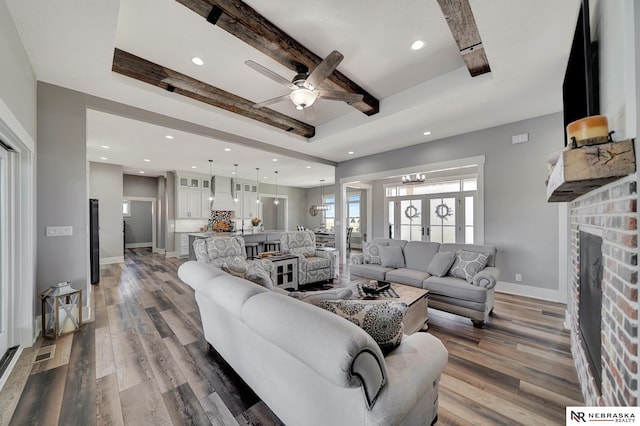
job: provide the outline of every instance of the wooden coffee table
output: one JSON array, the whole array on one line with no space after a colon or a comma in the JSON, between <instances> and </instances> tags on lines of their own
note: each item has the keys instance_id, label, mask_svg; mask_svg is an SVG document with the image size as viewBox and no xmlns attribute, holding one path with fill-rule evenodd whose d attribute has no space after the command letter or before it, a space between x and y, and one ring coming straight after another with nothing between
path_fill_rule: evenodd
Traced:
<instances>
[{"instance_id":1,"label":"wooden coffee table","mask_svg":"<svg viewBox=\"0 0 640 426\"><path fill-rule=\"evenodd\" d=\"M408 307L403 320L404 334L412 334L420 330L426 330L428 327L428 317L427 315L429 290L427 290L397 283L391 283L391 286L399 296L398 298L388 297L376 297L371 300L383 300L396 301L405 303ZM359 283L366 283L371 280L366 279L353 281L352 284Z\"/></svg>"}]
</instances>

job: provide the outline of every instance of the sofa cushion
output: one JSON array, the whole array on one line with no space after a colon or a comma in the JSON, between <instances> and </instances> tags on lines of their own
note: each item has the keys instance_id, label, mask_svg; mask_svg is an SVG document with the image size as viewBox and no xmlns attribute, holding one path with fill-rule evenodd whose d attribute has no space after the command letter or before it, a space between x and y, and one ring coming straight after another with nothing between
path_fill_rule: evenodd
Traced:
<instances>
[{"instance_id":1,"label":"sofa cushion","mask_svg":"<svg viewBox=\"0 0 640 426\"><path fill-rule=\"evenodd\" d=\"M311 271L328 268L331 268L331 259L326 258L322 257L312 256L314 257L307 257L302 261L299 262L299 266L300 270L306 272Z\"/></svg>"},{"instance_id":2,"label":"sofa cushion","mask_svg":"<svg viewBox=\"0 0 640 426\"><path fill-rule=\"evenodd\" d=\"M384 302L357 300L338 300L334 301L323 301L317 305L348 320L365 330L378 344L383 352L387 352L398 346L401 342L403 334L403 324L404 314L407 308L406 304L398 302Z\"/></svg>"},{"instance_id":3,"label":"sofa cushion","mask_svg":"<svg viewBox=\"0 0 640 426\"><path fill-rule=\"evenodd\" d=\"M449 271L449 275L462 279L464 279L470 283L472 282L474 276L485 267L489 256L488 254L463 250L457 250L454 262Z\"/></svg>"},{"instance_id":4,"label":"sofa cushion","mask_svg":"<svg viewBox=\"0 0 640 426\"><path fill-rule=\"evenodd\" d=\"M477 286L470 285L467 282L457 278L449 276L445 276L443 277L431 277L423 282L422 287L430 291L430 295L433 294L441 295L456 299L468 300L476 302L485 302L487 298L487 289Z\"/></svg>"},{"instance_id":5,"label":"sofa cushion","mask_svg":"<svg viewBox=\"0 0 640 426\"><path fill-rule=\"evenodd\" d=\"M379 248L382 246L386 246L389 244L383 243L376 243L366 242L363 248L363 256L365 264L381 264Z\"/></svg>"},{"instance_id":6,"label":"sofa cushion","mask_svg":"<svg viewBox=\"0 0 640 426\"><path fill-rule=\"evenodd\" d=\"M380 265L384 267L395 268L401 268L405 266L405 261L402 248L398 246L379 246L380 260Z\"/></svg>"},{"instance_id":7,"label":"sofa cushion","mask_svg":"<svg viewBox=\"0 0 640 426\"><path fill-rule=\"evenodd\" d=\"M433 276L441 277L447 275L456 258L456 252L439 252L434 254L434 256L431 261L427 267L427 272Z\"/></svg>"},{"instance_id":8,"label":"sofa cushion","mask_svg":"<svg viewBox=\"0 0 640 426\"><path fill-rule=\"evenodd\" d=\"M349 269L351 277L362 277L372 279L381 280L385 280L385 276L389 271L393 271L395 268L387 268L380 265L372 264L366 264L362 265L358 264L351 264Z\"/></svg>"},{"instance_id":9,"label":"sofa cushion","mask_svg":"<svg viewBox=\"0 0 640 426\"><path fill-rule=\"evenodd\" d=\"M208 255L210 259L221 258L233 256L240 256L246 259L245 243L243 237L233 236L213 236L205 239L206 242Z\"/></svg>"},{"instance_id":10,"label":"sofa cushion","mask_svg":"<svg viewBox=\"0 0 640 426\"><path fill-rule=\"evenodd\" d=\"M386 274L385 279L387 281L408 285L415 287L422 288L424 280L431 276L426 272L405 268L400 268L395 270L390 271Z\"/></svg>"},{"instance_id":11,"label":"sofa cushion","mask_svg":"<svg viewBox=\"0 0 640 426\"><path fill-rule=\"evenodd\" d=\"M408 241L404 247L405 263L407 268L427 272L427 267L430 263L434 255L439 251L440 244L436 242Z\"/></svg>"}]
</instances>

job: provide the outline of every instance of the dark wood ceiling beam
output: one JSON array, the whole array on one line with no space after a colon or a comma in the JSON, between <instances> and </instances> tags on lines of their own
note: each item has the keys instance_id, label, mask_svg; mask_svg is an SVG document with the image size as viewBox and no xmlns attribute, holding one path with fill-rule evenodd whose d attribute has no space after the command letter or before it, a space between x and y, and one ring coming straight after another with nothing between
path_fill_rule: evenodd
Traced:
<instances>
[{"instance_id":1,"label":"dark wood ceiling beam","mask_svg":"<svg viewBox=\"0 0 640 426\"><path fill-rule=\"evenodd\" d=\"M242 115L249 118L307 138L315 136L315 127L294 119L269 108L252 108L254 102L240 97L208 84L116 48L114 54L112 71L161 88L168 91L197 100L222 109Z\"/></svg>"},{"instance_id":2,"label":"dark wood ceiling beam","mask_svg":"<svg viewBox=\"0 0 640 426\"><path fill-rule=\"evenodd\" d=\"M443 13L452 34L458 46L460 52L472 77L491 72L488 60L478 30L477 25L468 0L438 0L438 3Z\"/></svg>"},{"instance_id":3,"label":"dark wood ceiling beam","mask_svg":"<svg viewBox=\"0 0 640 426\"><path fill-rule=\"evenodd\" d=\"M291 70L298 72L301 65L312 71L323 59L291 37L248 5L240 0L176 0L220 28L228 32ZM342 90L363 95L363 101L349 104L369 116L379 112L379 100L336 69L325 82L329 89Z\"/></svg>"}]
</instances>

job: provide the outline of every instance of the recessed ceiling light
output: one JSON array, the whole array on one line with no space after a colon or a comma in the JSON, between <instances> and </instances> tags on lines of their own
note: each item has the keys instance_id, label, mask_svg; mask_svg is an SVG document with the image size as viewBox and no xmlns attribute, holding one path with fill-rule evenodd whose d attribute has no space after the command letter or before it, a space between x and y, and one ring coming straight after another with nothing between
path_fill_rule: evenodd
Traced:
<instances>
[{"instance_id":1,"label":"recessed ceiling light","mask_svg":"<svg viewBox=\"0 0 640 426\"><path fill-rule=\"evenodd\" d=\"M349 151L348 154L350 155L354 154L354 151Z\"/></svg>"},{"instance_id":2,"label":"recessed ceiling light","mask_svg":"<svg viewBox=\"0 0 640 426\"><path fill-rule=\"evenodd\" d=\"M426 136L432 135L431 134L431 132L430 131L426 131L422 134Z\"/></svg>"},{"instance_id":3,"label":"recessed ceiling light","mask_svg":"<svg viewBox=\"0 0 640 426\"><path fill-rule=\"evenodd\" d=\"M106 149L110 149L110 147L106 145L102 145L101 148Z\"/></svg>"},{"instance_id":4,"label":"recessed ceiling light","mask_svg":"<svg viewBox=\"0 0 640 426\"><path fill-rule=\"evenodd\" d=\"M422 49L425 45L425 42L421 40L415 40L411 45L411 49L414 50L418 50Z\"/></svg>"},{"instance_id":5,"label":"recessed ceiling light","mask_svg":"<svg viewBox=\"0 0 640 426\"><path fill-rule=\"evenodd\" d=\"M234 175L237 173L234 171L230 173L234 174L232 175Z\"/></svg>"},{"instance_id":6,"label":"recessed ceiling light","mask_svg":"<svg viewBox=\"0 0 640 426\"><path fill-rule=\"evenodd\" d=\"M277 158L273 158L272 161L276 162L279 160Z\"/></svg>"},{"instance_id":7,"label":"recessed ceiling light","mask_svg":"<svg viewBox=\"0 0 640 426\"><path fill-rule=\"evenodd\" d=\"M193 57L191 60L193 64L200 66L202 66L204 63L203 59L202 59L199 57Z\"/></svg>"},{"instance_id":8,"label":"recessed ceiling light","mask_svg":"<svg viewBox=\"0 0 640 426\"><path fill-rule=\"evenodd\" d=\"M150 162L152 160L148 159L145 159L142 161L146 162Z\"/></svg>"},{"instance_id":9,"label":"recessed ceiling light","mask_svg":"<svg viewBox=\"0 0 640 426\"><path fill-rule=\"evenodd\" d=\"M231 151L231 148L225 148L224 151L229 152Z\"/></svg>"},{"instance_id":10,"label":"recessed ceiling light","mask_svg":"<svg viewBox=\"0 0 640 426\"><path fill-rule=\"evenodd\" d=\"M144 174L146 172L142 171L139 171L140 174Z\"/></svg>"},{"instance_id":11,"label":"recessed ceiling light","mask_svg":"<svg viewBox=\"0 0 640 426\"><path fill-rule=\"evenodd\" d=\"M166 135L165 138L170 140L174 139L174 136L170 135Z\"/></svg>"},{"instance_id":12,"label":"recessed ceiling light","mask_svg":"<svg viewBox=\"0 0 640 426\"><path fill-rule=\"evenodd\" d=\"M105 157L100 157L100 160L106 160L109 158Z\"/></svg>"},{"instance_id":13,"label":"recessed ceiling light","mask_svg":"<svg viewBox=\"0 0 640 426\"><path fill-rule=\"evenodd\" d=\"M312 167L310 166L306 166L307 169L310 169Z\"/></svg>"},{"instance_id":14,"label":"recessed ceiling light","mask_svg":"<svg viewBox=\"0 0 640 426\"><path fill-rule=\"evenodd\" d=\"M192 169L196 169L198 167L196 166L191 166Z\"/></svg>"}]
</instances>

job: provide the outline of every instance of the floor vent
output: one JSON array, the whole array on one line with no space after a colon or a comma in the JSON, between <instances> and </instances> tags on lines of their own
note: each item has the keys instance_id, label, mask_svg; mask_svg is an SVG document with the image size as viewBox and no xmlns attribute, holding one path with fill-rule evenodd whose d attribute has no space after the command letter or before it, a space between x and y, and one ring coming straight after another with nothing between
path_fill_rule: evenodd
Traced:
<instances>
[{"instance_id":1,"label":"floor vent","mask_svg":"<svg viewBox=\"0 0 640 426\"><path fill-rule=\"evenodd\" d=\"M37 363L45 361L52 359L55 353L56 346L55 344L47 346L43 347L42 347L36 352L33 363Z\"/></svg>"},{"instance_id":2,"label":"floor vent","mask_svg":"<svg viewBox=\"0 0 640 426\"><path fill-rule=\"evenodd\" d=\"M4 374L11 362L19 347L20 346L13 346L15 347L8 348L0 361L0 378L2 378Z\"/></svg>"}]
</instances>

